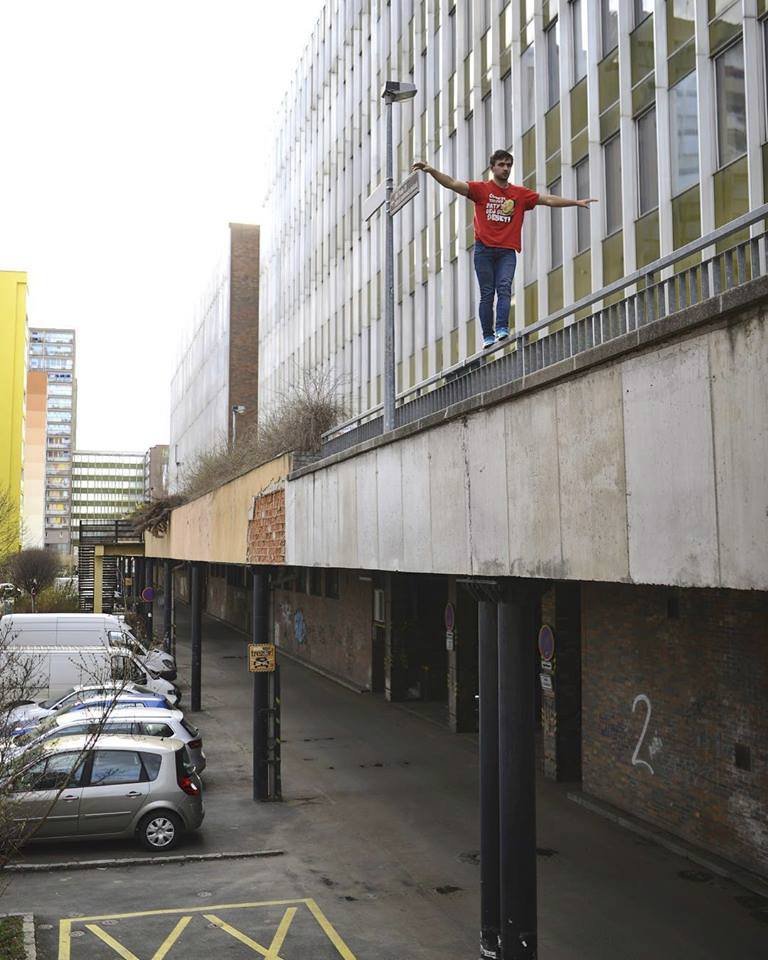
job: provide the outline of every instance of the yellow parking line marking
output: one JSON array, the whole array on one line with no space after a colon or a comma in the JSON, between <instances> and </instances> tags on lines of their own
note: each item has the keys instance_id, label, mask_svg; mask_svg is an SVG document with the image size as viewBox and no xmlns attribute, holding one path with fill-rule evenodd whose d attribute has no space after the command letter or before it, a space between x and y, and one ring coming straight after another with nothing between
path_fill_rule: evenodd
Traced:
<instances>
[{"instance_id":1,"label":"yellow parking line marking","mask_svg":"<svg viewBox=\"0 0 768 960\"><path fill-rule=\"evenodd\" d=\"M312 898L306 900L307 906L328 938L332 943L343 960L357 960L320 909L318 905Z\"/></svg>"},{"instance_id":2,"label":"yellow parking line marking","mask_svg":"<svg viewBox=\"0 0 768 960\"><path fill-rule=\"evenodd\" d=\"M215 905L159 909L126 913L118 913L90 916L71 917L60 922L70 924L92 922L108 919L126 919L136 917L175 914L187 914L202 913L213 910L244 909L267 906L296 905L309 904L309 900L305 898L293 898L293 899L221 904Z\"/></svg>"},{"instance_id":3,"label":"yellow parking line marking","mask_svg":"<svg viewBox=\"0 0 768 960\"><path fill-rule=\"evenodd\" d=\"M281 921L270 945L269 950L270 960L278 960L278 955L294 917L297 911L297 907L289 907L286 911Z\"/></svg>"},{"instance_id":4,"label":"yellow parking line marking","mask_svg":"<svg viewBox=\"0 0 768 960\"><path fill-rule=\"evenodd\" d=\"M72 921L68 919L62 919L60 922L59 951L58 960L71 960L71 940L70 936Z\"/></svg>"},{"instance_id":5,"label":"yellow parking line marking","mask_svg":"<svg viewBox=\"0 0 768 960\"><path fill-rule=\"evenodd\" d=\"M124 960L139 960L139 958L96 924L87 924L86 928L111 948Z\"/></svg>"},{"instance_id":6,"label":"yellow parking line marking","mask_svg":"<svg viewBox=\"0 0 768 960\"><path fill-rule=\"evenodd\" d=\"M249 937L216 916L212 914L204 914L205 919L212 923L240 942L248 946L251 950L260 954L268 960L282 960L276 952L273 952L271 946L268 950Z\"/></svg>"},{"instance_id":7,"label":"yellow parking line marking","mask_svg":"<svg viewBox=\"0 0 768 960\"><path fill-rule=\"evenodd\" d=\"M171 947L174 945L192 919L191 915L181 918L168 936L163 942L153 956L151 960L164 960Z\"/></svg>"}]
</instances>

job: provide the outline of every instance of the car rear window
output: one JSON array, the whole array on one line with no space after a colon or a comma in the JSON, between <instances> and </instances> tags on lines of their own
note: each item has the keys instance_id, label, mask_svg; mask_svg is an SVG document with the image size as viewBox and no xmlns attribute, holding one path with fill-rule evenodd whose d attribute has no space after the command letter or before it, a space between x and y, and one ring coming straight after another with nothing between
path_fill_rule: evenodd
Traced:
<instances>
[{"instance_id":1,"label":"car rear window","mask_svg":"<svg viewBox=\"0 0 768 960\"><path fill-rule=\"evenodd\" d=\"M190 776L194 773L195 767L191 760L190 756L186 747L182 747L176 751L175 757L177 774L177 779L181 779L184 775Z\"/></svg>"},{"instance_id":2,"label":"car rear window","mask_svg":"<svg viewBox=\"0 0 768 960\"><path fill-rule=\"evenodd\" d=\"M159 774L162 759L160 755L146 752L141 752L140 754L145 768L148 780L152 781L156 780Z\"/></svg>"},{"instance_id":3,"label":"car rear window","mask_svg":"<svg viewBox=\"0 0 768 960\"><path fill-rule=\"evenodd\" d=\"M174 733L172 729L168 724L160 722L143 722L142 725L144 734L148 736L159 737L173 737Z\"/></svg>"}]
</instances>

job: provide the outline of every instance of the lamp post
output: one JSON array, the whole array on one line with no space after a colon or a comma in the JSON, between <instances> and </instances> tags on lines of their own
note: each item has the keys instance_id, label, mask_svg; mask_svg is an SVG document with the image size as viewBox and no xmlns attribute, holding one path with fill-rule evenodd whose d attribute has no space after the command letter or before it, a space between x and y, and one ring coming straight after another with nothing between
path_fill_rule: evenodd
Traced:
<instances>
[{"instance_id":1,"label":"lamp post","mask_svg":"<svg viewBox=\"0 0 768 960\"><path fill-rule=\"evenodd\" d=\"M390 201L394 186L393 176L394 172L392 104L413 98L417 91L416 85L410 83L387 80L384 85L382 96L385 102L386 114L386 176L385 185L386 207L385 266L385 331L384 354L384 417L383 428L385 433L395 428L395 331L394 308L394 247L393 216L389 208Z\"/></svg>"},{"instance_id":2,"label":"lamp post","mask_svg":"<svg viewBox=\"0 0 768 960\"><path fill-rule=\"evenodd\" d=\"M232 427L231 431L232 439L232 449L235 449L236 439L236 433L237 415L245 413L246 407L241 404L235 404L231 406L232 420Z\"/></svg>"}]
</instances>

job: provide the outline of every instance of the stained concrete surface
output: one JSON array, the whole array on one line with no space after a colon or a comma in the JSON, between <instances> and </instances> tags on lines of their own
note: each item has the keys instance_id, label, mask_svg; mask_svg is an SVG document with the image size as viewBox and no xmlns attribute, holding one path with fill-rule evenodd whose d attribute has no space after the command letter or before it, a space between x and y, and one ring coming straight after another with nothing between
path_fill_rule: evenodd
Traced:
<instances>
[{"instance_id":1,"label":"stained concrete surface","mask_svg":"<svg viewBox=\"0 0 768 960\"><path fill-rule=\"evenodd\" d=\"M94 924L140 960L149 960L185 916L188 924L166 955L169 959L208 960L213 950L222 958L265 955L205 917L214 916L268 951L291 905L237 906L246 903L313 898L349 951L345 956L300 903L278 954L284 960L349 956L362 960L457 960L477 957L479 895L476 745L474 738L454 735L413 713L369 695L356 694L289 661L283 663L284 804L255 804L250 797L250 677L246 671L244 636L207 617L204 621L203 712L193 717L203 731L209 764L205 774L207 815L203 828L177 852L283 849L282 858L78 871L14 877L0 901L0 910L36 913L39 960L57 960L61 918L95 916L108 918ZM565 786L538 782L539 955L547 960L711 960L722 957L765 958L768 939L768 902L567 801ZM134 856L138 850L131 842L37 846L26 852L30 862ZM72 925L69 960L110 960L120 953L81 922ZM189 677L189 647L181 638L178 652L181 681ZM179 633L185 635L186 609L179 604Z\"/></svg>"}]
</instances>

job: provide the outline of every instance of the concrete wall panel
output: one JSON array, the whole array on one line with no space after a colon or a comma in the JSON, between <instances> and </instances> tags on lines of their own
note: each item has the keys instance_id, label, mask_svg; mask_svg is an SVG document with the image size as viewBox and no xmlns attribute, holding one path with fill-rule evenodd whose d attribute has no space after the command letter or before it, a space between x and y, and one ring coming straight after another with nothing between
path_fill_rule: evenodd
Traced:
<instances>
[{"instance_id":1,"label":"concrete wall panel","mask_svg":"<svg viewBox=\"0 0 768 960\"><path fill-rule=\"evenodd\" d=\"M338 540L338 566L352 568L360 566L358 558L356 465L354 459L340 463L336 471L338 477L337 496Z\"/></svg>"},{"instance_id":2,"label":"concrete wall panel","mask_svg":"<svg viewBox=\"0 0 768 960\"><path fill-rule=\"evenodd\" d=\"M756 319L741 326L717 331L710 336L710 353L721 574L723 584L739 583L743 588L768 589L768 424L766 420L768 405L768 329Z\"/></svg>"},{"instance_id":3,"label":"concrete wall panel","mask_svg":"<svg viewBox=\"0 0 768 960\"><path fill-rule=\"evenodd\" d=\"M521 399L505 408L508 499L510 574L522 576L563 576L560 539L559 492L557 456L557 432L555 395L552 391L539 393ZM500 525L496 536L503 537L505 530Z\"/></svg>"},{"instance_id":4,"label":"concrete wall panel","mask_svg":"<svg viewBox=\"0 0 768 960\"><path fill-rule=\"evenodd\" d=\"M401 444L403 525L403 569L411 571L429 571L432 566L430 479L430 466L427 434L419 434L411 439L407 444Z\"/></svg>"},{"instance_id":5,"label":"concrete wall panel","mask_svg":"<svg viewBox=\"0 0 768 960\"><path fill-rule=\"evenodd\" d=\"M669 583L685 586L714 586L719 584L716 527L716 513L707 338L681 342L625 362L622 367L628 509L628 527L631 580L641 583Z\"/></svg>"},{"instance_id":6,"label":"concrete wall panel","mask_svg":"<svg viewBox=\"0 0 768 960\"><path fill-rule=\"evenodd\" d=\"M360 567L370 569L379 569L378 513L377 470L376 451L364 454L356 460L357 539Z\"/></svg>"},{"instance_id":7,"label":"concrete wall panel","mask_svg":"<svg viewBox=\"0 0 768 960\"><path fill-rule=\"evenodd\" d=\"M505 415L503 407L497 407L472 418L466 432L467 464L469 484L469 531L472 572L484 575L507 575L509 568L509 546L507 537L498 537L499 528L507 530L507 469L505 441Z\"/></svg>"},{"instance_id":8,"label":"concrete wall panel","mask_svg":"<svg viewBox=\"0 0 768 960\"><path fill-rule=\"evenodd\" d=\"M378 523L379 551L382 566L389 570L402 570L403 552L402 466L400 445L392 444L377 450Z\"/></svg>"},{"instance_id":9,"label":"concrete wall panel","mask_svg":"<svg viewBox=\"0 0 768 960\"><path fill-rule=\"evenodd\" d=\"M560 517L564 566L572 577L590 579L625 580L629 574L621 381L618 370L614 367L563 384L556 389L558 424L558 458L560 477Z\"/></svg>"},{"instance_id":10,"label":"concrete wall panel","mask_svg":"<svg viewBox=\"0 0 768 960\"><path fill-rule=\"evenodd\" d=\"M437 430L430 431L428 437L431 516L431 532L434 572L459 574L470 571L470 560L468 522L468 497L466 467L465 426L463 421L455 421Z\"/></svg>"}]
</instances>

